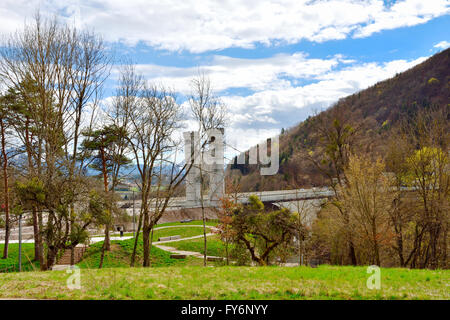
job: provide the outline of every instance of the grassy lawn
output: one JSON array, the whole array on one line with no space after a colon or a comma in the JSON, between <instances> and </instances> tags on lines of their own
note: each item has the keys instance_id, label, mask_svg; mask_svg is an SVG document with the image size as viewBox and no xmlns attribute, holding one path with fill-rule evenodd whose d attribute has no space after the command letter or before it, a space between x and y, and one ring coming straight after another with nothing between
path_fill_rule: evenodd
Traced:
<instances>
[{"instance_id":1,"label":"grassy lawn","mask_svg":"<svg viewBox=\"0 0 450 320\"><path fill-rule=\"evenodd\" d=\"M191 237L201 235L203 234L203 227L201 226L195 227L174 227L156 230L154 230L153 237L153 241L158 241L158 238L163 237L178 235L179 235L183 238ZM206 232L208 233L211 231L208 227Z\"/></svg>"},{"instance_id":2,"label":"grassy lawn","mask_svg":"<svg viewBox=\"0 0 450 320\"><path fill-rule=\"evenodd\" d=\"M129 240L117 241L111 241L111 251L105 253L103 268L129 268L131 255L133 250L134 243L134 239L127 239ZM188 265L201 265L202 260L194 257L188 257L185 259L174 259L170 258L170 253L153 246L151 252L151 261L153 267L181 266ZM98 242L90 246L83 259L78 265L81 268L98 268L100 262L102 242ZM142 239L138 242L137 253L136 266L142 265L143 250Z\"/></svg>"},{"instance_id":3,"label":"grassy lawn","mask_svg":"<svg viewBox=\"0 0 450 320\"><path fill-rule=\"evenodd\" d=\"M195 236L204 234L203 233L203 226L185 227L179 226L181 227L174 227L155 230L154 229L153 237L153 241L158 241L158 238L163 237L178 235L179 235L183 238ZM131 236L134 234L132 233L124 233L124 236ZM211 229L207 228L207 233L209 233ZM113 236L117 236L116 234ZM141 235L142 237L142 232ZM102 236L104 235L99 235Z\"/></svg>"},{"instance_id":4,"label":"grassy lawn","mask_svg":"<svg viewBox=\"0 0 450 320\"><path fill-rule=\"evenodd\" d=\"M81 269L81 289L69 290L65 284L70 275L63 271L41 272L9 273L0 274L0 298L76 299L450 299L449 290L450 271L435 270L381 269L381 290L369 290L366 286L368 275L365 267L345 267L321 266L317 268L299 267L184 267L134 268Z\"/></svg>"},{"instance_id":5,"label":"grassy lawn","mask_svg":"<svg viewBox=\"0 0 450 320\"><path fill-rule=\"evenodd\" d=\"M202 237L197 239L193 239L168 243L167 246L173 247L179 250L192 251L199 252L203 254L204 252L204 241ZM216 256L225 256L225 247L222 241L221 242L217 235L207 237L207 255Z\"/></svg>"},{"instance_id":6,"label":"grassy lawn","mask_svg":"<svg viewBox=\"0 0 450 320\"><path fill-rule=\"evenodd\" d=\"M193 221L184 223L178 222L165 223L156 225L156 227L167 226L175 226L194 225L198 225L203 226L203 224L202 220L195 220ZM209 220L211 221L206 221L205 225L206 224L208 226L217 226L218 224L218 220Z\"/></svg>"},{"instance_id":7,"label":"grassy lawn","mask_svg":"<svg viewBox=\"0 0 450 320\"><path fill-rule=\"evenodd\" d=\"M19 264L18 262L19 244L15 243L11 243L9 246L9 250L8 259L0 259L0 272L7 272L15 270L18 270ZM33 269L39 270L39 262L37 261L30 262L34 257L34 243L22 243L22 270L25 271L35 270ZM3 256L4 244L0 244L0 256Z\"/></svg>"}]
</instances>

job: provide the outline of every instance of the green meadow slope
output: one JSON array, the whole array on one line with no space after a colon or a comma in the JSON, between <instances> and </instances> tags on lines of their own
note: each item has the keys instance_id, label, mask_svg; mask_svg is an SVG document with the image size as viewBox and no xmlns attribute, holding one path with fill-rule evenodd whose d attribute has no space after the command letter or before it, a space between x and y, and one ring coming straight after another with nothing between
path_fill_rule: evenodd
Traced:
<instances>
[{"instance_id":1,"label":"green meadow slope","mask_svg":"<svg viewBox=\"0 0 450 320\"><path fill-rule=\"evenodd\" d=\"M9 273L0 274L0 298L70 299L279 299L444 299L449 300L450 270L381 269L381 290L368 289L366 283L369 276L366 267L336 267L323 265L317 268L299 267L195 267L126 268L81 269L80 278L81 289L70 290L66 283L71 275L64 271Z\"/></svg>"}]
</instances>

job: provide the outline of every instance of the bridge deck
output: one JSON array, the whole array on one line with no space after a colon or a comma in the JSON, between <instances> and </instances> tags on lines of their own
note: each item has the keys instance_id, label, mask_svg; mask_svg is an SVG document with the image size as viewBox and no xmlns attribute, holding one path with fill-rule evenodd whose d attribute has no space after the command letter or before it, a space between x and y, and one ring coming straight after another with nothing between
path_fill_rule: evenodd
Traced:
<instances>
[{"instance_id":1,"label":"bridge deck","mask_svg":"<svg viewBox=\"0 0 450 320\"><path fill-rule=\"evenodd\" d=\"M311 189L305 189L283 190L272 191L250 192L239 193L236 195L229 194L230 197L235 198L241 203L246 203L250 195L256 195L264 202L284 202L298 200L321 199L333 196L333 191L328 188L313 188ZM185 208L196 208L200 207L200 201L196 202L187 202L185 197L175 197L170 200L169 209L173 210ZM210 201L205 196L204 201L204 205L209 207L218 205L217 201ZM135 203L135 208L140 208L140 201L136 200ZM122 204L130 204L130 201L123 201Z\"/></svg>"}]
</instances>

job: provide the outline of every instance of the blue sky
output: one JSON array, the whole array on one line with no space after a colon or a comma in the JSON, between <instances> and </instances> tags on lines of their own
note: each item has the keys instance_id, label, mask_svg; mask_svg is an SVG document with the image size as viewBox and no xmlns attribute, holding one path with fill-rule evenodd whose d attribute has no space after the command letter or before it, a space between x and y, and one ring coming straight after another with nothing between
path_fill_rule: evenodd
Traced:
<instances>
[{"instance_id":1,"label":"blue sky","mask_svg":"<svg viewBox=\"0 0 450 320\"><path fill-rule=\"evenodd\" d=\"M194 67L200 64L209 63L212 55L222 55L231 57L251 59L266 58L282 53L292 53L300 51L306 52L313 58L326 58L335 53L339 53L362 62L387 61L394 59L412 59L440 50L432 47L443 40L450 40L450 15L443 15L428 22L410 27L404 27L380 32L365 38L348 38L341 40L332 40L319 43L306 40L293 44L270 46L256 43L254 48L247 49L241 48L231 48L209 51L199 54L195 54L185 50L181 51L172 51L157 49L140 42L131 48L123 43L117 44L118 52L132 52L136 62L157 64L178 67Z\"/></svg>"},{"instance_id":2,"label":"blue sky","mask_svg":"<svg viewBox=\"0 0 450 320\"><path fill-rule=\"evenodd\" d=\"M300 122L310 115L329 106L338 99L360 90L412 67L450 44L450 0L361 1L349 0L325 0L321 1L299 0L259 1L254 0L204 1L93 0L43 1L2 0L0 4L0 34L7 34L21 28L25 21L31 20L36 8L40 8L41 13L48 16L57 15L62 20L80 27L93 29L103 36L109 46L113 48L118 62L125 57L136 62L137 68L149 81L163 83L179 92L179 103L186 103L184 96L190 92L189 81L201 69L209 76L217 93L230 110L226 137L229 143L243 150ZM113 91L115 72L107 83L105 101ZM186 128L192 127L192 121L186 117Z\"/></svg>"}]
</instances>

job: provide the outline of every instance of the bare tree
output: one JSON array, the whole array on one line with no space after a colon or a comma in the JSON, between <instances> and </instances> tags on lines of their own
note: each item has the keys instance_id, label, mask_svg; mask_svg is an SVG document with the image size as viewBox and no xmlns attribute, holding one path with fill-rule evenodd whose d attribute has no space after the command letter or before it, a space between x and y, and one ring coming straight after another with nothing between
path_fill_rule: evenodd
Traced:
<instances>
[{"instance_id":1,"label":"bare tree","mask_svg":"<svg viewBox=\"0 0 450 320\"><path fill-rule=\"evenodd\" d=\"M299 266L304 264L305 253L306 249L305 242L309 235L308 224L310 217L309 217L312 205L308 205L308 201L306 200L301 201L300 199L295 202L295 212L297 220L295 225L296 227L296 233L297 245L299 261Z\"/></svg>"},{"instance_id":2,"label":"bare tree","mask_svg":"<svg viewBox=\"0 0 450 320\"><path fill-rule=\"evenodd\" d=\"M409 169L405 160L410 154L410 152L413 148L403 133L399 132L392 137L388 143L388 148L385 161L387 169L392 172L395 178L395 183L393 187L398 195L394 201L392 210L389 213L392 226L395 236L395 241L392 248L397 252L399 263L401 267L406 267L411 259L415 250L413 247L410 252L406 251L409 247L407 241L408 225L414 223L416 214L416 210L412 210L410 197L402 190L405 183L404 179ZM420 233L418 225L415 230Z\"/></svg>"},{"instance_id":3,"label":"bare tree","mask_svg":"<svg viewBox=\"0 0 450 320\"><path fill-rule=\"evenodd\" d=\"M342 195L343 206L350 217L350 224L353 234L360 238L362 244L367 243L369 248L371 263L381 266L380 251L389 238L389 212L393 210L394 200L398 198L398 193L394 188L394 182L393 178L384 172L385 167L384 162L380 159L374 162L369 157L365 156L358 157L352 155L349 159L349 166L345 169L347 180L346 185L338 190Z\"/></svg>"},{"instance_id":4,"label":"bare tree","mask_svg":"<svg viewBox=\"0 0 450 320\"><path fill-rule=\"evenodd\" d=\"M79 179L75 175L75 168L78 160L77 150L81 128L83 121L83 111L89 103L95 103L102 84L107 75L108 63L101 40L92 33L80 32L69 26L60 24L56 19L50 20L42 19L38 12L33 24L26 25L23 30L11 35L0 50L0 75L8 86L16 90L25 106L22 115L24 119L25 134L20 134L28 155L28 171L29 179L36 178L43 183L46 195L45 203L35 204L33 208L33 220L35 232L36 251L43 269L51 267L59 249L66 249L67 238L75 231L72 227L75 217L74 205L77 196ZM63 198L61 187L72 189L70 197ZM44 261L43 237L47 246L47 261ZM44 227L43 208L46 212L47 220ZM60 211L61 206L68 206L68 216L65 209ZM72 247L78 242L72 238Z\"/></svg>"},{"instance_id":5,"label":"bare tree","mask_svg":"<svg viewBox=\"0 0 450 320\"><path fill-rule=\"evenodd\" d=\"M334 201L331 202L336 206L345 225L348 248L348 254L349 260L352 265L356 265L357 263L355 248L351 233L348 227L349 223L349 215L341 205L339 193L337 192L338 188L343 188L346 182L345 170L348 164L348 159L354 148L358 130L361 126L355 127L349 122L350 116L349 106L343 104L339 104L335 107L317 116L315 120L318 124L319 157L314 154L309 154L309 159L321 173L328 178L329 184L334 192Z\"/></svg>"},{"instance_id":6,"label":"bare tree","mask_svg":"<svg viewBox=\"0 0 450 320\"><path fill-rule=\"evenodd\" d=\"M140 96L144 88L145 82L143 76L135 71L135 66L131 63L124 63L119 68L119 78L117 88L110 107L110 115L109 120L116 125L123 128L127 134L122 142L117 144L117 152L125 154L129 148L133 154L134 162L139 163L137 159L140 155L138 149L133 149L131 145L133 141L137 143L135 132L139 130L139 122L144 120L141 117L142 108ZM139 235L142 227L143 217L143 208L141 204L138 226L133 250L131 258L131 266L134 266ZM113 172L113 178L119 174L117 166ZM141 179L143 179L140 171ZM140 142L145 141L141 139Z\"/></svg>"},{"instance_id":7,"label":"bare tree","mask_svg":"<svg viewBox=\"0 0 450 320\"><path fill-rule=\"evenodd\" d=\"M402 124L395 142L389 153L388 158L390 166L395 173L398 181L398 185L411 187L413 192L401 191L401 197L398 202L394 225L398 240L397 251L401 254L400 261L404 266L408 265L421 268L429 267L434 268L447 267L448 207L449 181L448 168L449 164L448 151L450 139L449 128L449 106L431 106L404 120ZM414 226L410 231L407 226Z\"/></svg>"},{"instance_id":8,"label":"bare tree","mask_svg":"<svg viewBox=\"0 0 450 320\"><path fill-rule=\"evenodd\" d=\"M127 114L129 121L129 130L128 141L134 157L140 177L139 186L141 197L141 204L137 234L135 239L134 248L131 259L131 266L135 266L136 250L138 244L140 231L142 227L144 256L143 261L144 268L150 266L150 238L153 227L159 220L164 213L175 190L187 174L186 165L180 169L176 168L175 160L171 160L177 145L173 138L175 132L179 127L181 116L181 108L176 102L175 94L161 86L143 84L142 78L135 73L133 67L125 68L128 90L135 98L133 105L122 104L123 112Z\"/></svg>"},{"instance_id":9,"label":"bare tree","mask_svg":"<svg viewBox=\"0 0 450 320\"><path fill-rule=\"evenodd\" d=\"M115 94L109 107L107 117L107 123L109 123L115 127L121 129L122 134L117 137L113 152L116 158L123 158L130 154L130 149L128 145L128 132L131 126L130 117L131 109L137 106L139 100L138 97L142 89L143 83L143 76L136 74L132 64L124 64L119 67L119 79ZM120 183L121 176L120 173L121 165L121 161L114 161L111 174L111 191Z\"/></svg>"},{"instance_id":10,"label":"bare tree","mask_svg":"<svg viewBox=\"0 0 450 320\"><path fill-rule=\"evenodd\" d=\"M207 134L209 130L224 128L226 124L226 110L225 106L219 98L215 96L212 88L210 79L206 76L204 72L200 72L195 78L191 80L191 86L192 92L189 101L192 115L198 124L198 128L200 151L200 159L199 163L194 165L198 166L201 184L200 191L200 200L203 224L204 246L204 266L207 266L207 248L206 223L204 197L205 177L207 173L203 165L203 156L208 146Z\"/></svg>"},{"instance_id":11,"label":"bare tree","mask_svg":"<svg viewBox=\"0 0 450 320\"><path fill-rule=\"evenodd\" d=\"M10 206L9 183L9 164L10 152L8 152L7 137L8 133L7 131L10 126L8 105L5 96L0 96L0 132L1 154L2 171L3 175L4 198L4 202L2 208L4 208L5 214L5 241L3 255L3 259L7 259L8 257L10 230L11 223L10 222Z\"/></svg>"}]
</instances>

